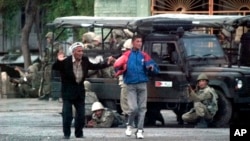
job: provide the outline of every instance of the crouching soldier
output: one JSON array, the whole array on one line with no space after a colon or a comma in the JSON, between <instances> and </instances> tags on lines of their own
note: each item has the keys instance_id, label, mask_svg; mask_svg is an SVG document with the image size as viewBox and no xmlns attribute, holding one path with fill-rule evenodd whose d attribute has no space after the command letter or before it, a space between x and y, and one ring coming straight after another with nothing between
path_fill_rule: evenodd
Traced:
<instances>
[{"instance_id":1,"label":"crouching soldier","mask_svg":"<svg viewBox=\"0 0 250 141\"><path fill-rule=\"evenodd\" d=\"M18 83L19 89L19 90L21 97L30 98L38 97L38 92L36 88L35 89L35 85L34 82L35 84L38 68L34 65L30 65L27 70L27 71L24 72L21 68L17 67L15 67L15 70L18 71L21 77L22 78L17 79L13 79L10 81L17 83Z\"/></svg>"},{"instance_id":2,"label":"crouching soldier","mask_svg":"<svg viewBox=\"0 0 250 141\"><path fill-rule=\"evenodd\" d=\"M188 122L197 122L197 125L194 127L200 128L204 128L208 127L208 123L211 122L216 113L218 109L218 104L217 102L218 96L213 88L209 87L208 84L209 81L207 76L203 73L199 75L197 79L197 90L193 90L190 86L188 89L188 98L192 101L194 102L194 107L188 112L182 115L182 117L183 121Z\"/></svg>"},{"instance_id":3,"label":"crouching soldier","mask_svg":"<svg viewBox=\"0 0 250 141\"><path fill-rule=\"evenodd\" d=\"M102 128L116 127L123 123L124 122L124 118L123 120L120 115L119 115L113 111L106 108L99 102L96 102L92 104L92 109L91 109L93 113L92 115L92 119L87 123L87 127Z\"/></svg>"},{"instance_id":4,"label":"crouching soldier","mask_svg":"<svg viewBox=\"0 0 250 141\"><path fill-rule=\"evenodd\" d=\"M85 92L85 123L87 123L90 119L91 121L92 115L92 110L91 112L92 104L95 102L99 101L96 95L96 93L91 90L91 84L90 82L85 80L84 82ZM74 106L73 107L73 118L75 118L76 112L76 110ZM73 123L72 126L74 123L73 121Z\"/></svg>"},{"instance_id":5,"label":"crouching soldier","mask_svg":"<svg viewBox=\"0 0 250 141\"><path fill-rule=\"evenodd\" d=\"M85 117L86 121L92 120L91 119L92 113L91 108L93 103L99 101L96 95L96 93L91 90L91 83L88 81L84 81L85 91Z\"/></svg>"}]
</instances>

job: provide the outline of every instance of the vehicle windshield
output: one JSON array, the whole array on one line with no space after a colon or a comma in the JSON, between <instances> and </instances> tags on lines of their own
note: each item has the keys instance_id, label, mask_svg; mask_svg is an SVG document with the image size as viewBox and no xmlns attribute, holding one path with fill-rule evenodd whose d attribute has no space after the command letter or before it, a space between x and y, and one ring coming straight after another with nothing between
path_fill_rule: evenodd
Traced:
<instances>
[{"instance_id":1,"label":"vehicle windshield","mask_svg":"<svg viewBox=\"0 0 250 141\"><path fill-rule=\"evenodd\" d=\"M215 38L184 38L183 41L186 52L187 57L219 57L223 57L224 55L224 53L217 39Z\"/></svg>"}]
</instances>

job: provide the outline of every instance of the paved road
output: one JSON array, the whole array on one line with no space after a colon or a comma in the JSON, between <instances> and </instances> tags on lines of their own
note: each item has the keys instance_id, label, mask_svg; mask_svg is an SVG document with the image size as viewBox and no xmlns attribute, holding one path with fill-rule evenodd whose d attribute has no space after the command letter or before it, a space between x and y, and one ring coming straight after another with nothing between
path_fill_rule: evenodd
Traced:
<instances>
[{"instance_id":1,"label":"paved road","mask_svg":"<svg viewBox=\"0 0 250 141\"><path fill-rule=\"evenodd\" d=\"M61 117L59 113L61 110L61 106L62 104L56 101L40 101L36 99L0 99L0 141L57 141L62 140L62 124ZM144 141L167 141L165 140L177 141L229 141L229 128L203 129L199 129L174 126L172 125L176 125L175 119L175 115L169 111L161 111L164 115L166 123L165 127L146 127L144 135L145 137ZM77 139L72 135L71 140L75 140L94 141L98 140L103 141L121 141L136 140L134 136L129 138L124 135L124 128L116 128L98 129L84 128L85 139ZM74 133L74 128L72 128L72 133Z\"/></svg>"}]
</instances>

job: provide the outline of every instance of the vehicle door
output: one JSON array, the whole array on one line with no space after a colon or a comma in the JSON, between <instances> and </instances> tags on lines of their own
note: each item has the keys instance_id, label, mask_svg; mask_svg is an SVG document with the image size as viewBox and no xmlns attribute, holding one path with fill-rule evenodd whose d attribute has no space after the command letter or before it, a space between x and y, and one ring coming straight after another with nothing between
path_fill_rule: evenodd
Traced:
<instances>
[{"instance_id":1,"label":"vehicle door","mask_svg":"<svg viewBox=\"0 0 250 141\"><path fill-rule=\"evenodd\" d=\"M154 101L160 101L158 100L169 102L178 102L182 101L183 97L185 97L184 91L183 91L185 88L185 84L187 84L187 80L184 73L183 74L182 68L180 65L180 55L179 51L177 47L177 42L173 41L149 41L151 42L146 42L144 45L144 50L149 53L154 61L158 64L160 68L160 72L157 76L151 77L149 82L148 85L149 97L148 95L149 100Z\"/></svg>"}]
</instances>

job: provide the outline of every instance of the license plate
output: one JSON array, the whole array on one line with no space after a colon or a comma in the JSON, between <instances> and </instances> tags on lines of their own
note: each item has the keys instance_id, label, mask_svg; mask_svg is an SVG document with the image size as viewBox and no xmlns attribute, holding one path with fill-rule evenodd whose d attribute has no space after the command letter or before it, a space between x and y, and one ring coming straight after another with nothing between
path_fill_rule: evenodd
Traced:
<instances>
[{"instance_id":1,"label":"license plate","mask_svg":"<svg viewBox=\"0 0 250 141\"><path fill-rule=\"evenodd\" d=\"M155 87L172 87L173 85L172 81L155 81Z\"/></svg>"}]
</instances>

